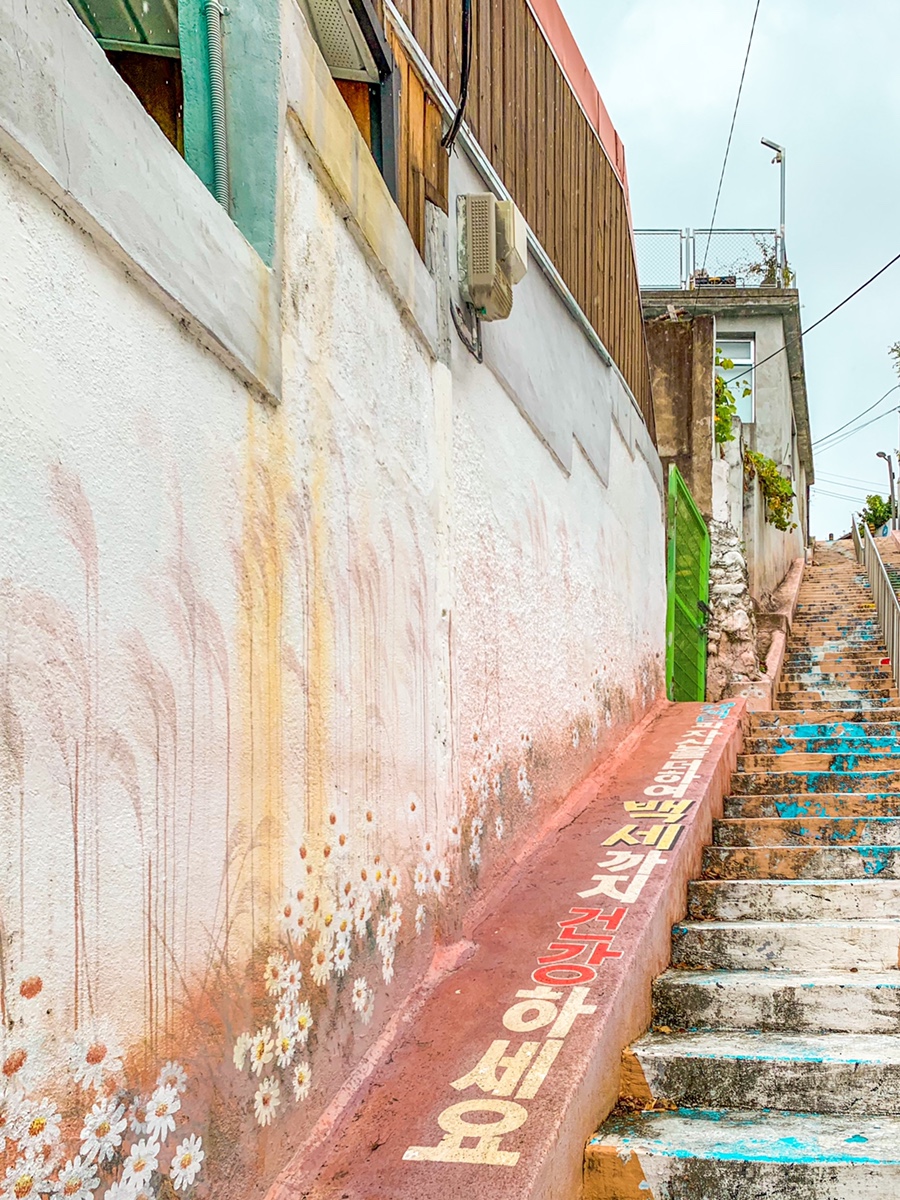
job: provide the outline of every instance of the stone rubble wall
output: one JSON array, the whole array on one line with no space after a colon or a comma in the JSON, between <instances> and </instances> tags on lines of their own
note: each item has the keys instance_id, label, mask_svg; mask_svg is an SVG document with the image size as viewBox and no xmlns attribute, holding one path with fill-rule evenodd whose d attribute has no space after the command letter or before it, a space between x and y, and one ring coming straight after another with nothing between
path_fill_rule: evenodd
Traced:
<instances>
[{"instance_id":1,"label":"stone rubble wall","mask_svg":"<svg viewBox=\"0 0 900 1200\"><path fill-rule=\"evenodd\" d=\"M726 522L713 520L708 523L711 540L709 605L710 609L708 640L707 699L713 701L720 699L735 685L757 679L760 675L757 645L757 621L750 590L747 564L738 533Z\"/></svg>"}]
</instances>

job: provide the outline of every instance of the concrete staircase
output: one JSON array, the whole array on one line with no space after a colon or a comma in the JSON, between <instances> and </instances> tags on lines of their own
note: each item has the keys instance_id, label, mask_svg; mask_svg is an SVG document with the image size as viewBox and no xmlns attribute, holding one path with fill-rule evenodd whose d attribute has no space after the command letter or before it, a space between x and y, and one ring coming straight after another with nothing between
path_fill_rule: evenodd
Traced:
<instances>
[{"instance_id":1,"label":"concrete staircase","mask_svg":"<svg viewBox=\"0 0 900 1200\"><path fill-rule=\"evenodd\" d=\"M625 1055L621 1105L586 1148L584 1200L889 1200L900 1195L900 713L867 587L857 565L838 550L823 550L804 578L776 711L751 715L734 788L705 855L702 877L690 885L688 919L673 930L672 967L654 984L654 1029Z\"/></svg>"}]
</instances>

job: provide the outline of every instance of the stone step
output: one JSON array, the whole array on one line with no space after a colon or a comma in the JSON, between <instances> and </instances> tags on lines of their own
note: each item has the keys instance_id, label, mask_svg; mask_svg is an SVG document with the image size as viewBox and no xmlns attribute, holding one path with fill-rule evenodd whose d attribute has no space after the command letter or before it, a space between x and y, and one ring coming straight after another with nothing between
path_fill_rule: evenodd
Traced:
<instances>
[{"instance_id":1,"label":"stone step","mask_svg":"<svg viewBox=\"0 0 900 1200\"><path fill-rule=\"evenodd\" d=\"M900 846L900 819L892 817L804 817L795 818L731 818L714 822L713 841L715 845L732 847L747 846L782 847L801 845L829 845Z\"/></svg>"},{"instance_id":2,"label":"stone step","mask_svg":"<svg viewBox=\"0 0 900 1200\"><path fill-rule=\"evenodd\" d=\"M780 701L781 712L800 711L833 711L836 703L835 698L831 697L814 700L805 697L799 700L784 699ZM870 710L875 711L879 707L895 709L897 702L896 698L885 699L849 701L845 698L840 698L840 705L847 711L863 711Z\"/></svg>"},{"instance_id":3,"label":"stone step","mask_svg":"<svg viewBox=\"0 0 900 1200\"><path fill-rule=\"evenodd\" d=\"M743 772L787 771L818 772L836 772L843 773L876 770L900 771L900 753L887 750L877 753L869 753L869 743L865 741L857 751L830 754L791 749L781 753L743 754L738 757L738 771Z\"/></svg>"},{"instance_id":4,"label":"stone step","mask_svg":"<svg viewBox=\"0 0 900 1200\"><path fill-rule=\"evenodd\" d=\"M855 754L863 751L868 754L894 754L900 757L900 730L880 735L866 736L851 734L828 736L802 736L795 734L790 737L780 734L768 737L744 738L743 749L744 755L755 754L780 755L796 753L837 754Z\"/></svg>"},{"instance_id":5,"label":"stone step","mask_svg":"<svg viewBox=\"0 0 900 1200\"><path fill-rule=\"evenodd\" d=\"M845 848L804 846L800 847L726 847L710 846L704 849L701 876L705 879L834 879L862 879L869 878L900 879L900 847L868 846Z\"/></svg>"},{"instance_id":6,"label":"stone step","mask_svg":"<svg viewBox=\"0 0 900 1200\"><path fill-rule=\"evenodd\" d=\"M785 1032L710 1031L678 1034L650 1033L632 1046L653 1099L685 1108L787 1109L791 1111L838 1115L864 1112L869 1116L900 1115L900 1036L880 1034L812 1034Z\"/></svg>"},{"instance_id":7,"label":"stone step","mask_svg":"<svg viewBox=\"0 0 900 1200\"><path fill-rule=\"evenodd\" d=\"M900 918L864 921L688 921L673 928L672 967L695 970L850 971L876 971L897 970L900 963Z\"/></svg>"},{"instance_id":8,"label":"stone step","mask_svg":"<svg viewBox=\"0 0 900 1200\"><path fill-rule=\"evenodd\" d=\"M888 793L900 790L900 770L875 770L844 772L827 770L793 771L770 770L751 772L737 771L732 778L732 788L735 793L747 795L763 793L789 794L793 793L852 792Z\"/></svg>"},{"instance_id":9,"label":"stone step","mask_svg":"<svg viewBox=\"0 0 900 1200\"><path fill-rule=\"evenodd\" d=\"M814 678L807 678L803 680L782 682L779 687L779 696L794 697L824 691L839 696L846 692L851 699L856 695L862 694L862 698L885 698L892 695L893 684L886 681L881 684L873 684L866 680L849 677L834 680Z\"/></svg>"},{"instance_id":10,"label":"stone step","mask_svg":"<svg viewBox=\"0 0 900 1200\"><path fill-rule=\"evenodd\" d=\"M824 793L812 794L794 793L790 795L758 795L748 796L736 794L725 798L724 815L727 819L779 818L882 817L900 817L900 793Z\"/></svg>"},{"instance_id":11,"label":"stone step","mask_svg":"<svg viewBox=\"0 0 900 1200\"><path fill-rule=\"evenodd\" d=\"M645 1112L611 1120L590 1140L586 1149L583 1200L714 1200L888 1200L900 1194L900 1119L894 1117L828 1116L780 1112L683 1110L676 1112Z\"/></svg>"},{"instance_id":12,"label":"stone step","mask_svg":"<svg viewBox=\"0 0 900 1200\"><path fill-rule=\"evenodd\" d=\"M882 732L885 726L900 726L900 706L896 706L893 713L881 706L871 710L843 709L838 706L827 711L815 710L805 713L801 710L779 710L754 712L747 715L747 731L751 736L795 730L798 726L810 730L845 728L866 735L873 726L877 727L873 732Z\"/></svg>"},{"instance_id":13,"label":"stone step","mask_svg":"<svg viewBox=\"0 0 900 1200\"><path fill-rule=\"evenodd\" d=\"M900 1034L900 972L820 972L815 974L782 972L669 970L654 982L654 1024L668 1029L785 1031L866 1034Z\"/></svg>"},{"instance_id":14,"label":"stone step","mask_svg":"<svg viewBox=\"0 0 900 1200\"><path fill-rule=\"evenodd\" d=\"M787 920L837 920L900 919L900 880L874 878L853 880L698 880L690 882L688 888L688 916L693 921Z\"/></svg>"}]
</instances>

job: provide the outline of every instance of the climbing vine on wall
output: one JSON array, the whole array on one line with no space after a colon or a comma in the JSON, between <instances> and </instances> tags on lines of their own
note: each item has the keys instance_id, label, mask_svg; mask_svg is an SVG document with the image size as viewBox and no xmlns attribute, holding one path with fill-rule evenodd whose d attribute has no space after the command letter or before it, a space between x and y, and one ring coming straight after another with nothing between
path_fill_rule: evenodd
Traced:
<instances>
[{"instance_id":1,"label":"climbing vine on wall","mask_svg":"<svg viewBox=\"0 0 900 1200\"><path fill-rule=\"evenodd\" d=\"M732 427L733 418L737 415L737 402L729 384L718 371L731 371L734 367L733 361L722 357L717 348L715 362L716 367L715 382L715 403L714 416L715 440L717 444L727 443L736 439ZM743 398L751 394L751 388L745 381L742 391Z\"/></svg>"},{"instance_id":2,"label":"climbing vine on wall","mask_svg":"<svg viewBox=\"0 0 900 1200\"><path fill-rule=\"evenodd\" d=\"M794 493L791 482L782 476L775 461L756 451L746 450L744 457L745 484L749 484L755 476L759 481L761 490L766 501L766 519L781 531L790 531L797 528L797 524L792 520Z\"/></svg>"}]
</instances>

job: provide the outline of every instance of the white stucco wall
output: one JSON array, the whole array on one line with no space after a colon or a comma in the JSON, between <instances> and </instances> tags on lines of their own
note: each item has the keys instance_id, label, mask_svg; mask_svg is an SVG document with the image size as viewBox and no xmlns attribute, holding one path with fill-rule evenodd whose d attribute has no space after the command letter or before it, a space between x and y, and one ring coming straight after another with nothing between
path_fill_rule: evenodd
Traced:
<instances>
[{"instance_id":1,"label":"white stucco wall","mask_svg":"<svg viewBox=\"0 0 900 1200\"><path fill-rule=\"evenodd\" d=\"M262 405L231 366L15 165L0 159L0 420L4 432L0 509L0 903L4 1076L17 1101L49 1099L86 1111L106 1086L133 1112L170 1058L186 1066L178 1129L204 1138L203 1180L216 1196L260 1194L428 964L437 940L453 940L473 894L501 872L518 842L663 690L665 587L660 465L618 379L592 351L572 361L556 453L536 430L535 409L553 404L546 332L569 320L533 278L519 364L534 386L517 396L495 362L478 366L454 337L450 366L434 358L437 303L418 264L399 214L366 226L384 188L369 162L343 182L324 160L356 128L331 89L307 74L284 133L280 319L281 405ZM265 963L278 954L300 961L313 1032L296 1028L289 1063L237 1069L232 1055L243 1034L274 1028L279 997ZM279 1086L276 1121L261 1127L257 1097L262 1080ZM310 44L292 16L285 56L310 59ZM79 1152L77 1122L63 1131L66 1156ZM310 1063L312 1087L291 1081L299 1063Z\"/></svg>"}]
</instances>

